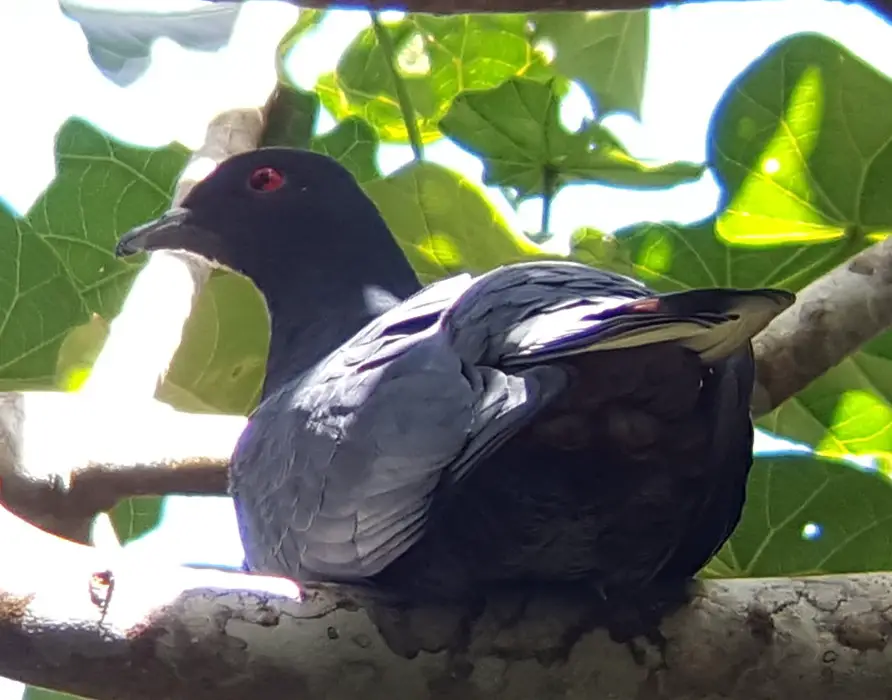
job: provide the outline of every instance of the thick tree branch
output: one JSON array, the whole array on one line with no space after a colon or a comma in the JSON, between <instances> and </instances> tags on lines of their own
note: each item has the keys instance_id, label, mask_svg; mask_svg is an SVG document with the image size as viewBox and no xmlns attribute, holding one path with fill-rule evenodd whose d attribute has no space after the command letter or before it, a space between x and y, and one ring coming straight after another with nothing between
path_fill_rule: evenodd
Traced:
<instances>
[{"instance_id":1,"label":"thick tree branch","mask_svg":"<svg viewBox=\"0 0 892 700\"><path fill-rule=\"evenodd\" d=\"M664 621L665 652L640 642L632 649L614 644L593 623L589 604L539 598L532 602L510 597L495 598L474 613L449 609L415 609L399 613L355 605L355 594L334 589L304 592L284 579L158 565L60 540L0 509L0 555L6 563L0 571L0 674L29 683L101 699L239 700L250 695L271 698L348 700L433 699L545 700L569 697L701 698L746 700L772 698L838 700L886 696L892 677L889 606L892 575L880 574L830 578L708 581L697 589L692 604Z\"/></svg>"},{"instance_id":2,"label":"thick tree branch","mask_svg":"<svg viewBox=\"0 0 892 700\"><path fill-rule=\"evenodd\" d=\"M712 0L681 0L677 2L660 2L656 0L336 0L279 0L307 8L373 10L399 10L408 12L441 14L529 12L544 11L635 10L707 3ZM868 0L857 3L846 0L843 4L858 4L868 7L886 19L892 18L892 0ZM244 0L205 0L209 2L238 2ZM738 2L757 2L760 0L738 0Z\"/></svg>"},{"instance_id":3,"label":"thick tree branch","mask_svg":"<svg viewBox=\"0 0 892 700\"><path fill-rule=\"evenodd\" d=\"M757 388L753 403L756 415L768 413L857 350L864 344L892 326L892 237L874 245L846 261L798 293L796 304L776 318L753 342L757 362Z\"/></svg>"}]
</instances>

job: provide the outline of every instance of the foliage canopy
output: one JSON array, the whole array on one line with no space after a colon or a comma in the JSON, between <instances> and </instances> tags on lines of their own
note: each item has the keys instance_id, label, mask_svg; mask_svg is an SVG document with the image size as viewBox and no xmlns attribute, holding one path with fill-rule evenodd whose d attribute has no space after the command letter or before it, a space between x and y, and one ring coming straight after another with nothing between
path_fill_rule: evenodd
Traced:
<instances>
[{"instance_id":1,"label":"foliage canopy","mask_svg":"<svg viewBox=\"0 0 892 700\"><path fill-rule=\"evenodd\" d=\"M321 76L314 91L301 90L282 69L263 144L288 144L330 154L348 167L378 206L413 266L425 282L464 270L479 272L502 263L547 255L538 243L510 228L481 189L450 169L423 159L425 147L446 136L484 162L484 182L508 192L515 203L534 196L545 199L542 236L547 236L549 203L562 188L585 182L655 190L697 180L710 167L723 189L721 205L713 216L691 225L645 221L609 235L588 227L572 235L571 258L634 275L660 291L707 285L776 286L797 291L892 230L892 120L892 83L836 42L817 34L791 36L771 47L729 85L712 115L706 163L653 163L632 154L602 120L616 109L639 115L647 61L648 12L439 17L412 14L391 22L375 21L349 44L335 71ZM23 218L0 209L0 390L75 389L83 381L142 262L116 260L111 253L118 234L164 210L190 152L178 144L152 150L125 145L80 119L70 119L56 137L57 178ZM760 427L818 449L820 456L760 456L752 474L744 519L728 544L703 573L709 576L754 576L892 569L892 492L887 476L892 460L892 332L881 336L760 421ZM215 272L196 306L159 397L184 410L245 414L257 401L269 338L263 301L249 282L230 273ZM158 502L121 503L113 517L122 541L140 535L157 522ZM558 108L571 80L579 82L597 115L573 133L561 123ZM375 159L380 144L411 143L418 158L384 178ZM323 19L325 12L305 9L294 27L284 29L278 62ZM321 106L338 122L327 134L315 130ZM876 468L862 469L840 459L851 454L874 457Z\"/></svg>"}]
</instances>

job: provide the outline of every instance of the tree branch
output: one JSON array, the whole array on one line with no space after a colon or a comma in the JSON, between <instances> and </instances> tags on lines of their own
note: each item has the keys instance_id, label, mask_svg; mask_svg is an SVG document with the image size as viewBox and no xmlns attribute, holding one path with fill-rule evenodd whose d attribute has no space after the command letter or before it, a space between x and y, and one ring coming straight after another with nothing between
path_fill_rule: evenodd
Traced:
<instances>
[{"instance_id":1,"label":"tree branch","mask_svg":"<svg viewBox=\"0 0 892 700\"><path fill-rule=\"evenodd\" d=\"M519 700L576 697L695 698L732 699L773 698L838 700L884 696L892 679L892 646L887 646L892 575L880 574L830 578L707 581L698 588L691 604L664 621L665 651L637 643L634 650L613 643L591 623L593 612L585 602L499 597L476 611L426 608L398 612L357 605L355 592L330 588L303 592L285 579L159 565L59 540L0 509L0 555L6 563L0 571L0 674L32 684L101 699L241 700L251 694L269 697L385 700L390 698Z\"/></svg>"},{"instance_id":2,"label":"tree branch","mask_svg":"<svg viewBox=\"0 0 892 700\"><path fill-rule=\"evenodd\" d=\"M892 238L888 238L857 254L799 292L796 303L775 319L754 341L757 369L757 385L753 403L755 416L768 413L857 350L864 344L892 326Z\"/></svg>"},{"instance_id":3,"label":"tree branch","mask_svg":"<svg viewBox=\"0 0 892 700\"><path fill-rule=\"evenodd\" d=\"M542 11L637 10L695 4L705 4L716 0L681 0L677 2L659 2L655 0L401 0L318 0L281 0L304 8L374 10L378 11L395 10L417 13L452 14L475 13L524 13ZM886 19L892 18L892 0L867 0L856 3L844 0L845 4L857 4L868 7ZM245 0L204 0L208 2L241 2ZM738 0L738 2L758 2L761 0Z\"/></svg>"}]
</instances>

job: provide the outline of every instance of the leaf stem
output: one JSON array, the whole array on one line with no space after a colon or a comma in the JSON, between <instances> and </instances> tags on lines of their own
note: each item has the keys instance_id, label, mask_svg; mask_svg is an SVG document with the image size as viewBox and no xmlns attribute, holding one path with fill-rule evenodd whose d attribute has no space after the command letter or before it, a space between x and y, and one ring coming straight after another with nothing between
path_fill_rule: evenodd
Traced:
<instances>
[{"instance_id":1,"label":"leaf stem","mask_svg":"<svg viewBox=\"0 0 892 700\"><path fill-rule=\"evenodd\" d=\"M416 160L420 161L424 159L423 148L420 133L418 128L414 109L405 84L397 69L395 49L388 29L381 23L378 12L371 10L369 12L373 28L378 42L385 55L394 82L394 86L412 150Z\"/></svg>"},{"instance_id":2,"label":"leaf stem","mask_svg":"<svg viewBox=\"0 0 892 700\"><path fill-rule=\"evenodd\" d=\"M550 219L553 200L556 193L557 173L551 166L545 166L543 170L543 184L542 209L540 231L540 236L544 239L550 237Z\"/></svg>"}]
</instances>

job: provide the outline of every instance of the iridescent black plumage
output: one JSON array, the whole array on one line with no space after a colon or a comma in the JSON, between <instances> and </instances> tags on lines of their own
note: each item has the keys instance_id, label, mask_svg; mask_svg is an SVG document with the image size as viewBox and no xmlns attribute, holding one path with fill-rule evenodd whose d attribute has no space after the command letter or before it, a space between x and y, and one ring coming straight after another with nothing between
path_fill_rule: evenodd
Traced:
<instances>
[{"instance_id":1,"label":"iridescent black plumage","mask_svg":"<svg viewBox=\"0 0 892 700\"><path fill-rule=\"evenodd\" d=\"M749 339L793 300L787 292L712 289L659 296L629 278L570 263L533 263L502 268L477 279L461 276L421 289L378 212L345 170L326 157L287 149L266 149L235 157L192 191L181 211L124 236L118 252L171 248L189 249L250 276L266 298L271 317L272 338L264 396L234 454L230 479L249 567L306 580L363 581L408 599L456 598L503 583L582 582L610 598L627 597L655 583L679 583L694 575L724 543L739 519L752 457L753 430L749 410L754 368ZM249 185L252 173L268 167L284 176L281 189L261 192Z\"/></svg>"}]
</instances>

